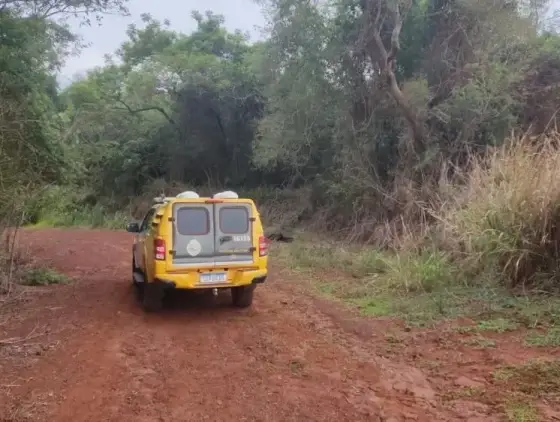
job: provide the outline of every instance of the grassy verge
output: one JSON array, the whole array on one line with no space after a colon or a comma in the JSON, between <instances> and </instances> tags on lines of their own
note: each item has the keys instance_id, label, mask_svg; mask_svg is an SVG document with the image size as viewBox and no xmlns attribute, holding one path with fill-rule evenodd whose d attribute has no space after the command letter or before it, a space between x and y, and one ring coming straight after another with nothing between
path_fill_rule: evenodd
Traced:
<instances>
[{"instance_id":1,"label":"grassy verge","mask_svg":"<svg viewBox=\"0 0 560 422\"><path fill-rule=\"evenodd\" d=\"M57 213L56 210L51 211L47 210L41 214L39 219L35 222L27 226L29 227L39 228L44 227L72 227L95 228L105 228L115 230L124 229L129 219L124 213L108 213L101 207L93 207L71 212L61 213Z\"/></svg>"},{"instance_id":2,"label":"grassy verge","mask_svg":"<svg viewBox=\"0 0 560 422\"><path fill-rule=\"evenodd\" d=\"M75 187L67 186L51 186L27 204L26 215L27 226L34 227L76 227L95 228L124 229L128 220L128 215L122 212L114 212L96 201L92 194Z\"/></svg>"},{"instance_id":3,"label":"grassy verge","mask_svg":"<svg viewBox=\"0 0 560 422\"><path fill-rule=\"evenodd\" d=\"M275 244L273 251L274 257L292 270L303 273L317 294L357 309L366 316L398 318L405 320L408 326L434 327L444 320L452 321L452 330L467 334L456 340L471 350L482 349L490 350L501 347L500 333L516 332L509 339L521 337L519 347L554 347L560 345L560 298L550 294L521 294L498 284L466 279L451 257L440 251L417 253L402 251L398 254L365 247L345 246L314 240L299 241L289 244ZM560 360L537 361L514 366L497 367L492 376L491 387L450 389L443 397L447 401L464 400L486 403L491 398L490 403L510 422L539 422L547 419L539 404L556 403L560 393ZM403 347L399 339L387 334L387 344L396 342L397 349ZM456 322L458 317L465 317L475 321L467 325Z\"/></svg>"},{"instance_id":4,"label":"grassy verge","mask_svg":"<svg viewBox=\"0 0 560 422\"><path fill-rule=\"evenodd\" d=\"M480 323L472 329L480 331L506 331L519 327L544 327L550 330L528 337L526 343L533 346L556 345L559 337L556 327L560 326L560 237L558 227L560 219L560 133L538 139L509 139L504 146L490 152L483 158L472 156L468 172L458 175L461 184L433 187L428 213L433 219L418 228L414 221L404 222L391 232L406 234L393 236L391 252L377 250L370 247L344 246L315 239L299 242L283 247L280 253L289 265L300 270L313 270L326 277L317 281L318 291L356 306L365 314L381 316L398 316L413 322L424 323L443 318L473 317ZM338 282L333 282L332 274L342 274ZM419 206L425 208L426 201L418 200Z\"/></svg>"},{"instance_id":5,"label":"grassy verge","mask_svg":"<svg viewBox=\"0 0 560 422\"><path fill-rule=\"evenodd\" d=\"M476 326L460 328L476 332L507 332L521 327L534 328L540 327L541 331L528 338L527 344L554 344L559 337L555 326L560 326L560 298L550 295L519 295L498 284L485 283L464 279L456 265L447 254L436 250L419 253L388 253L365 247L347 246L315 241L297 241L290 244L278 245L275 250L278 259L293 270L305 273L318 293L357 308L365 315L403 318L411 325L427 325L443 319L455 319L459 317L468 317L477 320Z\"/></svg>"}]
</instances>

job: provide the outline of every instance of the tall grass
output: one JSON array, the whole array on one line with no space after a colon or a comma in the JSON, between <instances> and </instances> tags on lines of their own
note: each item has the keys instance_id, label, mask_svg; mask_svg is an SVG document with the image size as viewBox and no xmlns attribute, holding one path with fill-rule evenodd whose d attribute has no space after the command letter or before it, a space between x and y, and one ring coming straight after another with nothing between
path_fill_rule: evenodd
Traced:
<instances>
[{"instance_id":1,"label":"tall grass","mask_svg":"<svg viewBox=\"0 0 560 422\"><path fill-rule=\"evenodd\" d=\"M455 198L451 205L442 208L443 212L440 217L453 251L465 274L472 278L479 278L504 283L511 287L531 287L558 288L560 275L559 258L560 236L560 134L556 133L539 139L517 138L483 158L474 160L461 196Z\"/></svg>"}]
</instances>

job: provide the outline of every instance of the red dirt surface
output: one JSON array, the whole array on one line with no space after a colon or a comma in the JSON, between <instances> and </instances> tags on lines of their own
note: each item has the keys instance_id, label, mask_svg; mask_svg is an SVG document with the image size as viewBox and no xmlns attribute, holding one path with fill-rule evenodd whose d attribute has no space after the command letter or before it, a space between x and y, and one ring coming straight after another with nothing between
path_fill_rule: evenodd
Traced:
<instances>
[{"instance_id":1,"label":"red dirt surface","mask_svg":"<svg viewBox=\"0 0 560 422\"><path fill-rule=\"evenodd\" d=\"M53 230L27 230L20 238L21 250L31 258L73 278L72 285L33 288L13 304L0 309L0 339L12 339L0 345L0 421L373 421L502 421L500 404L493 401L490 371L498 364L524 361L531 352L521 349L507 337L498 339L504 348L477 351L460 344L456 333L408 331L395 322L362 319L335 305L312 297L291 273L272 264L268 282L256 290L253 308L246 310L232 308L226 296L215 303L195 298L177 296L161 314L147 314L142 311L131 288L131 235L119 231ZM483 387L488 393L484 400L448 397L458 386ZM539 351L557 357L558 350ZM547 408L551 419L555 410ZM395 340L387 344L388 334Z\"/></svg>"}]
</instances>

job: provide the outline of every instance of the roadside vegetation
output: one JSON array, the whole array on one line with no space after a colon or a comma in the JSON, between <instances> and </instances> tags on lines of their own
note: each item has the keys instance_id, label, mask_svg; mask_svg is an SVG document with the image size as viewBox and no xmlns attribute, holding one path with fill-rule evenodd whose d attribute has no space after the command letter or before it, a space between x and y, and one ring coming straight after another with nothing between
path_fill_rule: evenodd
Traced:
<instances>
[{"instance_id":1,"label":"roadside vegetation","mask_svg":"<svg viewBox=\"0 0 560 422\"><path fill-rule=\"evenodd\" d=\"M13 252L8 256L5 252L0 255L0 265L3 270L0 274L0 307L10 299L11 293L16 293L16 296L22 292L21 286L45 286L70 283L71 279L41 263L36 262L15 246L5 248ZM17 233L11 233L17 237Z\"/></svg>"},{"instance_id":2,"label":"roadside vegetation","mask_svg":"<svg viewBox=\"0 0 560 422\"><path fill-rule=\"evenodd\" d=\"M103 205L93 202L78 191L71 190L64 187L54 186L46 189L33 201L28 203L25 218L23 222L26 226L35 228L48 227L68 227L101 228L122 230L131 217L126 211L109 211Z\"/></svg>"},{"instance_id":3,"label":"roadside vegetation","mask_svg":"<svg viewBox=\"0 0 560 422\"><path fill-rule=\"evenodd\" d=\"M300 236L296 242L280 248L280 254L296 269L317 270L320 278L326 273L339 274L346 282L338 283L322 279L317 286L322 291L356 305L366 314L403 316L408 319L421 321L462 316L490 317L504 314L509 319L531 328L545 324L556 325L560 323L558 288L557 224L560 201L560 171L559 134L553 133L535 145L522 138L511 139L507 144L479 159L474 157L469 172L464 175L465 182L448 197L439 196L440 205L432 208L433 222L398 237L390 248L381 248Z\"/></svg>"},{"instance_id":4,"label":"roadside vegetation","mask_svg":"<svg viewBox=\"0 0 560 422\"><path fill-rule=\"evenodd\" d=\"M65 275L51 269L42 267L32 267L24 270L22 274L21 273L22 284L29 286L45 286L59 284L66 284L70 283L70 279Z\"/></svg>"}]
</instances>

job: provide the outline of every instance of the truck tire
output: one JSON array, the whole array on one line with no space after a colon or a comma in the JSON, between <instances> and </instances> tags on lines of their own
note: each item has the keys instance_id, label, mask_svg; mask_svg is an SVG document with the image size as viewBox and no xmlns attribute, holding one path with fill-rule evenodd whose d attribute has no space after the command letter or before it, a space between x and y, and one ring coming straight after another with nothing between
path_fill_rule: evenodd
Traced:
<instances>
[{"instance_id":1,"label":"truck tire","mask_svg":"<svg viewBox=\"0 0 560 422\"><path fill-rule=\"evenodd\" d=\"M144 283L142 282L137 282L136 277L140 276L144 277L143 276L142 272L136 267L134 256L132 262L132 282L133 288L138 299L142 301L143 297Z\"/></svg>"},{"instance_id":2,"label":"truck tire","mask_svg":"<svg viewBox=\"0 0 560 422\"><path fill-rule=\"evenodd\" d=\"M137 271L137 268L135 262L134 256L133 255L132 262L132 283L135 287L137 284L137 283L134 276Z\"/></svg>"},{"instance_id":3,"label":"truck tire","mask_svg":"<svg viewBox=\"0 0 560 422\"><path fill-rule=\"evenodd\" d=\"M147 312L155 312L159 311L163 308L163 304L164 292L161 286L156 285L152 283L147 283L143 286L142 303L143 309Z\"/></svg>"},{"instance_id":4,"label":"truck tire","mask_svg":"<svg viewBox=\"0 0 560 422\"><path fill-rule=\"evenodd\" d=\"M253 294L256 287L252 285L248 285L250 286L246 286L236 287L232 288L232 295L233 305L237 307L244 308L251 307L253 299Z\"/></svg>"}]
</instances>

